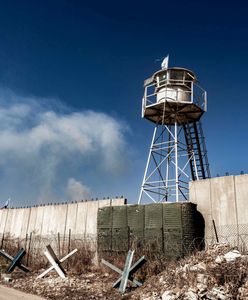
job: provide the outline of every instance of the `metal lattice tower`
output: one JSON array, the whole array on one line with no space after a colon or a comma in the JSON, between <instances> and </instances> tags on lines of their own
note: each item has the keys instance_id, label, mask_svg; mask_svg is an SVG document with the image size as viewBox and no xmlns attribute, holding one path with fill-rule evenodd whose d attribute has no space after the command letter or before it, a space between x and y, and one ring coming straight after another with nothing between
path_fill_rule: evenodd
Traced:
<instances>
[{"instance_id":1,"label":"metal lattice tower","mask_svg":"<svg viewBox=\"0 0 248 300\"><path fill-rule=\"evenodd\" d=\"M173 202L184 201L188 201L188 184L190 180L196 180L210 178L210 172L206 148L200 118L206 110L207 98L207 93L197 83L196 77L193 72L184 68L168 68L168 57L162 62L162 69L157 72L150 78L145 81L144 85L145 89L142 106L142 117L147 119L155 124L152 140L138 202L140 203L146 200L157 202L169 201Z\"/></svg>"}]
</instances>

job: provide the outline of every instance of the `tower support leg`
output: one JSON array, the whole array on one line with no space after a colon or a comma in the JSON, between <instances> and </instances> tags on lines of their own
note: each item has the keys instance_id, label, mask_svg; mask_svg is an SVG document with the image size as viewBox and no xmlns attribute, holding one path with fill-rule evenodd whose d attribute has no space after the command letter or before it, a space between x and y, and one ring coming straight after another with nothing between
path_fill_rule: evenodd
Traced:
<instances>
[{"instance_id":1,"label":"tower support leg","mask_svg":"<svg viewBox=\"0 0 248 300\"><path fill-rule=\"evenodd\" d=\"M174 129L174 136L175 148L174 152L175 150L175 188L176 198L176 202L180 201L179 200L179 186L178 169L178 137L177 126L177 122L175 122Z\"/></svg>"},{"instance_id":2,"label":"tower support leg","mask_svg":"<svg viewBox=\"0 0 248 300\"><path fill-rule=\"evenodd\" d=\"M146 180L147 173L149 165L151 159L152 149L153 151L153 146L155 138L157 131L158 125L157 125L154 130L151 144L149 151L148 158L145 170L143 179L141 188L139 196L138 203L139 204L141 203L141 199L144 191L144 188Z\"/></svg>"},{"instance_id":3,"label":"tower support leg","mask_svg":"<svg viewBox=\"0 0 248 300\"><path fill-rule=\"evenodd\" d=\"M183 127L175 121L172 125L157 125L154 130L153 134L147 162L144 174L138 201L139 205L143 200L151 202L152 201L156 203L168 201L172 202L187 201L188 199L188 183L190 179L190 167L189 163L191 158L188 154L188 148L185 139Z\"/></svg>"}]
</instances>

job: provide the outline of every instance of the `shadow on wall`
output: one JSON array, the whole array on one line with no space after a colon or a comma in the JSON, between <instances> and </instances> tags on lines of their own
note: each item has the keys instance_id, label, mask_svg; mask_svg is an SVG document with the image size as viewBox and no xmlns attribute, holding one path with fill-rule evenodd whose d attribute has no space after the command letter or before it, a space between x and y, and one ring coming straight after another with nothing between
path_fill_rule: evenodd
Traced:
<instances>
[{"instance_id":1,"label":"shadow on wall","mask_svg":"<svg viewBox=\"0 0 248 300\"><path fill-rule=\"evenodd\" d=\"M197 210L196 209L195 216L195 234L196 238L195 241L195 245L196 249L201 251L205 249L205 221L203 215Z\"/></svg>"}]
</instances>

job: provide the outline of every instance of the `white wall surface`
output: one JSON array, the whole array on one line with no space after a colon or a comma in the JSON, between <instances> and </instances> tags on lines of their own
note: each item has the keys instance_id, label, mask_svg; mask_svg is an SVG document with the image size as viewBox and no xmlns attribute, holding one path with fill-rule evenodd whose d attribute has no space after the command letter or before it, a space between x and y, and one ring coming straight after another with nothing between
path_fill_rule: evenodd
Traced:
<instances>
[{"instance_id":1,"label":"white wall surface","mask_svg":"<svg viewBox=\"0 0 248 300\"><path fill-rule=\"evenodd\" d=\"M15 238L25 239L27 233L29 236L32 232L33 235L42 236L57 235L59 232L61 236L68 235L70 230L72 236L85 237L96 239L97 229L97 213L99 207L115 205L125 205L125 199L121 198L117 199L95 200L83 202L52 205L44 205L26 208L6 209L0 210L0 235L9 235Z\"/></svg>"},{"instance_id":2,"label":"white wall surface","mask_svg":"<svg viewBox=\"0 0 248 300\"><path fill-rule=\"evenodd\" d=\"M242 243L248 244L248 174L243 175L219 177L192 182L190 184L190 201L197 204L197 208L202 214L205 220L205 237L207 242L211 243L217 240L213 229L213 221L215 223L219 240L223 242L228 242L235 245Z\"/></svg>"}]
</instances>

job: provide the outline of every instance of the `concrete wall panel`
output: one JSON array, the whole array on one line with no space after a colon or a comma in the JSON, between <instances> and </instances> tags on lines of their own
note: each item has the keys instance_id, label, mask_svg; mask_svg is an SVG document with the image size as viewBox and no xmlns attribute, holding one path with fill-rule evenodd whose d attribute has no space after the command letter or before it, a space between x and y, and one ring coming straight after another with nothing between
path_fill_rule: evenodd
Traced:
<instances>
[{"instance_id":1,"label":"concrete wall panel","mask_svg":"<svg viewBox=\"0 0 248 300\"><path fill-rule=\"evenodd\" d=\"M34 230L36 235L41 235L42 231L43 221L44 210L44 206L38 206L37 209L37 213L36 217L35 228Z\"/></svg>"},{"instance_id":2,"label":"concrete wall panel","mask_svg":"<svg viewBox=\"0 0 248 300\"><path fill-rule=\"evenodd\" d=\"M205 223L205 235L206 239L210 241L213 237L212 226L212 219L211 198L211 194L210 181L211 180L208 179L204 180L192 182L191 182L189 187L190 191L189 190L190 196L190 202L197 204L197 210L200 212L204 212L205 216L204 215Z\"/></svg>"},{"instance_id":3,"label":"concrete wall panel","mask_svg":"<svg viewBox=\"0 0 248 300\"><path fill-rule=\"evenodd\" d=\"M76 230L77 213L78 209L78 203L70 203L72 204L68 204L67 211L66 225L66 229L65 230L66 234L70 232L68 231L71 230L71 234L75 234Z\"/></svg>"},{"instance_id":4,"label":"concrete wall panel","mask_svg":"<svg viewBox=\"0 0 248 300\"><path fill-rule=\"evenodd\" d=\"M45 236L49 234L50 223L54 221L53 220L51 216L51 207L53 206L49 205L45 205L44 207L43 205L43 217L42 228L41 235Z\"/></svg>"},{"instance_id":5,"label":"concrete wall panel","mask_svg":"<svg viewBox=\"0 0 248 300\"><path fill-rule=\"evenodd\" d=\"M0 211L0 233L1 235L4 234L5 231L6 233L5 228L6 223L7 219L7 214L8 216L9 209L3 209L1 210Z\"/></svg>"},{"instance_id":6,"label":"concrete wall panel","mask_svg":"<svg viewBox=\"0 0 248 300\"><path fill-rule=\"evenodd\" d=\"M57 233L56 230L56 225L54 221L55 219L55 210L57 206L55 205L49 205L49 214L50 220L48 230L48 234L52 234Z\"/></svg>"},{"instance_id":7,"label":"concrete wall panel","mask_svg":"<svg viewBox=\"0 0 248 300\"><path fill-rule=\"evenodd\" d=\"M21 228L20 238L25 238L28 230L30 216L31 208L24 208L23 211L23 219L22 223Z\"/></svg>"},{"instance_id":8,"label":"concrete wall panel","mask_svg":"<svg viewBox=\"0 0 248 300\"><path fill-rule=\"evenodd\" d=\"M118 206L126 204L125 203L125 199L123 198L114 198L116 199L111 199L111 205L114 206ZM101 199L100 202L102 201Z\"/></svg>"},{"instance_id":9,"label":"concrete wall panel","mask_svg":"<svg viewBox=\"0 0 248 300\"><path fill-rule=\"evenodd\" d=\"M237 216L238 224L242 225L243 224L247 224L248 222L248 175L242 175L238 176L235 176L235 188L236 194L237 212Z\"/></svg>"},{"instance_id":10,"label":"concrete wall panel","mask_svg":"<svg viewBox=\"0 0 248 300\"><path fill-rule=\"evenodd\" d=\"M98 203L98 208L109 206L111 206L112 202L111 199L108 199L104 200L99 200Z\"/></svg>"},{"instance_id":11,"label":"concrete wall panel","mask_svg":"<svg viewBox=\"0 0 248 300\"><path fill-rule=\"evenodd\" d=\"M14 234L16 237L20 237L21 236L21 232L23 219L24 209L13 209L13 211L11 223L10 232Z\"/></svg>"},{"instance_id":12,"label":"concrete wall panel","mask_svg":"<svg viewBox=\"0 0 248 300\"><path fill-rule=\"evenodd\" d=\"M31 207L30 210L30 217L29 219L28 232L27 232L30 236L31 231L34 234L36 234L35 229L36 222L37 212L37 207Z\"/></svg>"},{"instance_id":13,"label":"concrete wall panel","mask_svg":"<svg viewBox=\"0 0 248 300\"><path fill-rule=\"evenodd\" d=\"M226 225L232 225L237 224L236 207L235 201L235 197L234 176L226 176L224 177L213 178L211 181L211 189L212 209L212 213L213 219L219 226Z\"/></svg>"},{"instance_id":14,"label":"concrete wall panel","mask_svg":"<svg viewBox=\"0 0 248 300\"><path fill-rule=\"evenodd\" d=\"M97 215L99 203L98 201L88 201L87 204L87 212L86 227L86 231L87 237L91 238L95 238L97 234ZM103 199L102 201L104 201Z\"/></svg>"},{"instance_id":15,"label":"concrete wall panel","mask_svg":"<svg viewBox=\"0 0 248 300\"><path fill-rule=\"evenodd\" d=\"M67 212L67 205L65 204L62 205L52 205L51 208L51 216L52 222L50 222L49 230L49 234L57 234L59 231L60 235L65 235L65 228Z\"/></svg>"},{"instance_id":16,"label":"concrete wall panel","mask_svg":"<svg viewBox=\"0 0 248 300\"><path fill-rule=\"evenodd\" d=\"M54 223L58 226L54 226L56 227L56 231L58 231L54 233L58 233L65 234L66 223L67 215L67 208L68 208L67 204L63 204L65 205L57 205L55 211L55 216ZM67 232L66 234L68 234Z\"/></svg>"},{"instance_id":17,"label":"concrete wall panel","mask_svg":"<svg viewBox=\"0 0 248 300\"><path fill-rule=\"evenodd\" d=\"M86 229L87 215L87 202L78 202L78 207L76 221L76 229L75 234L81 236L79 237L84 237L86 233Z\"/></svg>"},{"instance_id":18,"label":"concrete wall panel","mask_svg":"<svg viewBox=\"0 0 248 300\"><path fill-rule=\"evenodd\" d=\"M15 234L11 232L11 228L14 212L16 210L12 209L9 209L8 211L6 223L5 228L5 233L9 235L9 234L11 235Z\"/></svg>"},{"instance_id":19,"label":"concrete wall panel","mask_svg":"<svg viewBox=\"0 0 248 300\"><path fill-rule=\"evenodd\" d=\"M0 209L0 235L3 233L5 225L5 221L4 218L5 220L4 216L3 218L4 214L3 212L6 210Z\"/></svg>"}]
</instances>

